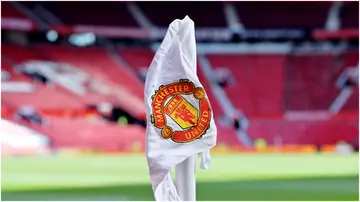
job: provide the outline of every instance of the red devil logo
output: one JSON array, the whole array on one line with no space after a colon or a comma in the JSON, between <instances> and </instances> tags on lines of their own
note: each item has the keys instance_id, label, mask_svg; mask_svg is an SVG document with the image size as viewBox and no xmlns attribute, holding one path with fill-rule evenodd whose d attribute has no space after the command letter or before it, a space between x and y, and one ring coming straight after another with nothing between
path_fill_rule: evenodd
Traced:
<instances>
[{"instance_id":1,"label":"red devil logo","mask_svg":"<svg viewBox=\"0 0 360 202\"><path fill-rule=\"evenodd\" d=\"M177 110L175 116L175 118L179 118L178 117L184 121L189 123L193 125L195 125L195 123L191 120L195 118L195 115L191 113L189 109L187 109L185 105L181 105Z\"/></svg>"}]
</instances>

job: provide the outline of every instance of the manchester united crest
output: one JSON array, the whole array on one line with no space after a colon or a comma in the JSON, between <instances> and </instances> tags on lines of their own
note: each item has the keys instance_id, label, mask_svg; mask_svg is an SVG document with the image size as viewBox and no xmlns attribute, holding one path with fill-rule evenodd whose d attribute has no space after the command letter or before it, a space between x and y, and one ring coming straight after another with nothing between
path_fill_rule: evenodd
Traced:
<instances>
[{"instance_id":1,"label":"manchester united crest","mask_svg":"<svg viewBox=\"0 0 360 202\"><path fill-rule=\"evenodd\" d=\"M174 142L181 143L190 142L201 137L206 134L207 129L210 127L211 113L211 107L209 101L205 96L206 96L204 89L200 87L195 87L195 84L186 79L182 79L178 82L160 86L159 88L152 97L152 108L153 114L151 114L151 121L153 125L161 130L161 134L163 138L167 139L171 138ZM190 95L195 98L196 102L192 101L192 103L188 100ZM169 122L176 123L176 126L171 127Z\"/></svg>"}]
</instances>

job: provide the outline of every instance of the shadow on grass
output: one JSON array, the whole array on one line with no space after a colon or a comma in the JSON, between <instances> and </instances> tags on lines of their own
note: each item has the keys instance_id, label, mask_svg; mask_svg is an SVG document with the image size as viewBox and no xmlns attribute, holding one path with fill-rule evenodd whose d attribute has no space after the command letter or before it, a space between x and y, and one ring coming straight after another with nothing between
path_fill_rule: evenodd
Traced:
<instances>
[{"instance_id":1,"label":"shadow on grass","mask_svg":"<svg viewBox=\"0 0 360 202\"><path fill-rule=\"evenodd\" d=\"M358 176L348 176L350 177L307 178L297 179L275 180L239 181L197 182L197 200L210 200L225 201L237 200L278 201L287 200L298 201L319 200L346 201L344 200L358 201L359 198L358 193ZM83 200L90 201L111 201L134 200L153 200L153 196L150 184L138 184L136 185L120 185L92 187L51 188L47 189L12 191L2 191L2 200L37 200L68 201L66 200L79 201Z\"/></svg>"}]
</instances>

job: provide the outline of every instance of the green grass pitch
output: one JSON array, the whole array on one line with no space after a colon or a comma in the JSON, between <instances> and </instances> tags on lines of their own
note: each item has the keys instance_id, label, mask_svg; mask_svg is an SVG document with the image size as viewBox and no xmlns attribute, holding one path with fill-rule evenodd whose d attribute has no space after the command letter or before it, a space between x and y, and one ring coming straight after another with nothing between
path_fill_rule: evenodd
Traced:
<instances>
[{"instance_id":1,"label":"green grass pitch","mask_svg":"<svg viewBox=\"0 0 360 202\"><path fill-rule=\"evenodd\" d=\"M281 155L219 154L213 156L213 162L209 169L205 171L197 169L197 200L328 200L337 201L344 200L358 201L358 154L345 156L337 155ZM153 200L152 190L150 185L145 155L96 155L92 156L67 156L45 157L2 157L2 200L92 200Z\"/></svg>"}]
</instances>

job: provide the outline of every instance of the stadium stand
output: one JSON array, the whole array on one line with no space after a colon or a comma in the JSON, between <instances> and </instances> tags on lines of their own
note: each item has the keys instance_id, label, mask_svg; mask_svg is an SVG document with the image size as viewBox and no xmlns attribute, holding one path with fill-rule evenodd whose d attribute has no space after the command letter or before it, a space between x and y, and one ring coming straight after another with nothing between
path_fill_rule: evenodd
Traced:
<instances>
[{"instance_id":1,"label":"stadium stand","mask_svg":"<svg viewBox=\"0 0 360 202\"><path fill-rule=\"evenodd\" d=\"M110 103L136 118L138 122L145 121L145 108L143 104L143 81L154 54L151 48L155 41L152 37L157 30L141 29L150 35L140 40L131 38L132 32L125 37L113 34L111 38L102 38L90 47L75 47L66 41L75 31L69 28L70 32L60 33L56 42L44 44L37 41L44 35L43 31L39 32L33 31L26 43L21 45L7 42L1 44L2 68L5 79L1 82L23 82L35 88L30 93L12 92L2 92L2 117L41 132L50 138L54 148L75 148L101 150L110 152L123 151L144 150L144 128L138 124L116 124L102 118L96 109L88 109L102 103ZM241 52L222 51L223 44L215 43L212 53L204 53L215 73L208 79L199 61L198 66L198 75L211 102L218 130L218 143L232 146L244 146L232 124L224 123L224 103L217 98L213 87L221 84L216 80L219 70L225 69L230 72L230 76L221 89L235 108L242 111L250 120L248 134L252 140L263 139L270 144L277 144L278 140L283 144L312 144L319 146L326 144L334 144L342 140L350 142L358 135L358 96L358 86L338 114L324 118L310 119L321 113L326 112L341 90L336 85L336 80L344 69L358 65L358 49L351 51L347 48L338 52L330 49L319 51L312 51L277 53L276 47L255 52L251 49ZM303 41L315 40L309 33L316 29L324 29L332 2L232 2L240 22L244 25L246 34L247 29L298 29L304 32ZM81 25L123 28L141 28L126 2L20 2L36 16L40 12L36 8L40 5L66 25L46 21L52 27L60 25L66 28ZM196 28L216 28L227 29L228 25L223 2L133 2L138 6L147 20L156 27L166 28L174 19L188 15L194 20ZM39 82L18 68L35 62L35 66L51 69L48 61L62 67L56 71L56 76L64 76L75 83L70 88L53 81L48 83ZM14 114L19 108L28 105L36 108L47 122L47 126L26 123L21 120L14 120ZM354 2L344 2L340 12L341 28L351 28L358 27L358 9ZM2 2L2 19L14 18L32 21L24 14L10 3ZM68 72L64 66L69 66L87 76L82 80ZM289 120L288 113L304 113L299 119ZM84 94L74 92L72 88L86 89ZM256 36L259 44L268 44L260 36ZM251 46L253 41L242 38L238 41L244 41ZM105 41L113 43L114 49L109 48ZM338 32L329 33L336 38ZM316 48L318 43L308 42ZM244 43L233 44L241 48ZM113 32L106 28L104 32ZM291 47L295 47L299 44L295 43Z\"/></svg>"}]
</instances>

